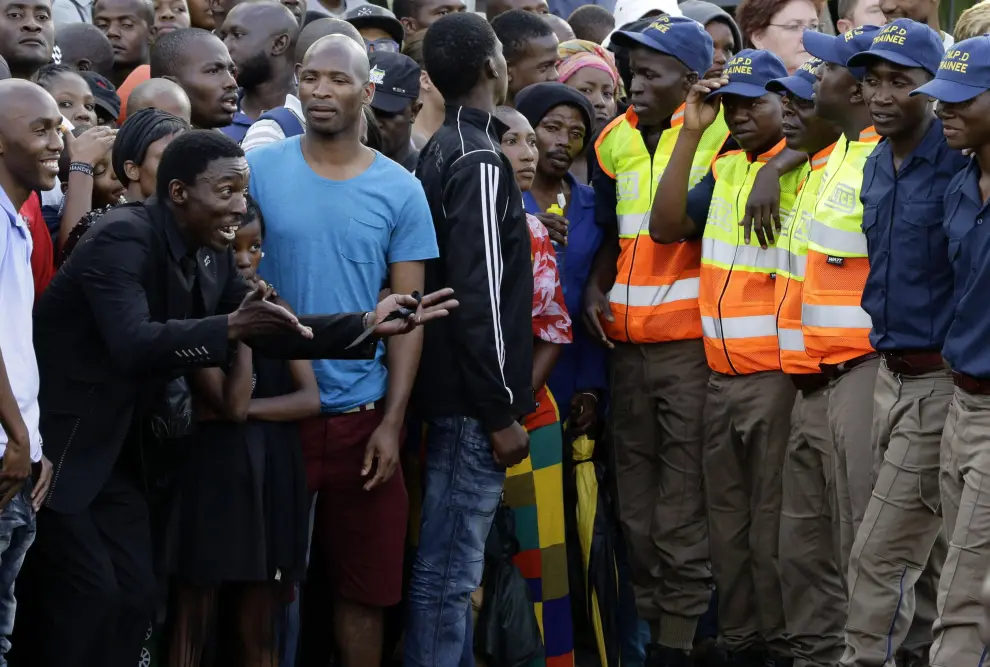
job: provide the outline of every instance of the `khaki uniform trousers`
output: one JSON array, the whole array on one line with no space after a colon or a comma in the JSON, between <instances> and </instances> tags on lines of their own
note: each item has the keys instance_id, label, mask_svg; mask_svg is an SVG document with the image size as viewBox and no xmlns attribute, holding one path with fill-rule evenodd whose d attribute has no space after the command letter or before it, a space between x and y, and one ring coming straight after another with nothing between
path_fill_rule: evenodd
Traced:
<instances>
[{"instance_id":1,"label":"khaki uniform trousers","mask_svg":"<svg viewBox=\"0 0 990 667\"><path fill-rule=\"evenodd\" d=\"M633 586L639 615L653 625L659 621L658 642L666 647L691 650L698 619L707 611L711 597L711 574L708 562L709 546L702 477L702 421L709 371L701 339L654 344L616 344L611 356L611 428L619 517L629 550Z\"/></svg>"},{"instance_id":2,"label":"khaki uniform trousers","mask_svg":"<svg viewBox=\"0 0 990 667\"><path fill-rule=\"evenodd\" d=\"M931 643L931 627L935 619L935 592L945 550L940 509L939 478L940 442L954 388L949 371L942 370L918 376L896 375L882 365L879 371L875 391L873 440L879 462L876 483L851 553L849 575L850 598L843 665L894 667L897 650L923 649Z\"/></svg>"},{"instance_id":3,"label":"khaki uniform trousers","mask_svg":"<svg viewBox=\"0 0 990 667\"><path fill-rule=\"evenodd\" d=\"M840 533L838 558L841 572L847 577L849 558L857 532L865 514L872 493L874 456L872 442L874 392L880 360L876 358L862 363L830 381L828 417L834 450L835 481L839 515Z\"/></svg>"},{"instance_id":4,"label":"khaki uniform trousers","mask_svg":"<svg viewBox=\"0 0 990 667\"><path fill-rule=\"evenodd\" d=\"M971 394L955 387L941 442L940 486L944 527L949 540L948 552L939 582L937 601L938 617L934 625L934 641L930 655L931 667L964 667L982 665L987 656L987 650L979 636L979 626L984 613L980 600L982 583L990 565L990 396Z\"/></svg>"},{"instance_id":5,"label":"khaki uniform trousers","mask_svg":"<svg viewBox=\"0 0 990 667\"><path fill-rule=\"evenodd\" d=\"M828 387L824 386L812 391L799 391L791 418L791 432L783 467L779 557L782 595L787 634L791 642L795 667L833 667L842 653L846 598L845 579L837 561L839 531L834 482L831 435L828 423Z\"/></svg>"},{"instance_id":6,"label":"khaki uniform trousers","mask_svg":"<svg viewBox=\"0 0 990 667\"><path fill-rule=\"evenodd\" d=\"M786 640L778 557L782 494L781 477L790 431L790 422L796 391L791 379L779 370L740 376L731 376L713 372L709 381L704 418L705 433L703 459L710 531L712 568L719 599L718 610L720 634L727 649L733 651L769 649L776 656L787 656L791 650Z\"/></svg>"}]
</instances>

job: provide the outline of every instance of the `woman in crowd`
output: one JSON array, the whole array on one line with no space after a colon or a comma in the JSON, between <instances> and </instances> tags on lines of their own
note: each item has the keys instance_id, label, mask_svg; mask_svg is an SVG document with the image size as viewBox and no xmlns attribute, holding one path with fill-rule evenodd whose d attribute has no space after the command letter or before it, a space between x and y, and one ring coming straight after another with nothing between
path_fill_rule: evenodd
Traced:
<instances>
[{"instance_id":1,"label":"woman in crowd","mask_svg":"<svg viewBox=\"0 0 990 667\"><path fill-rule=\"evenodd\" d=\"M735 15L744 40L744 47L768 50L776 55L784 62L789 74L793 74L800 66L810 58L810 54L804 49L802 35L805 30L821 31L820 16L824 0L743 0L738 6Z\"/></svg>"},{"instance_id":2,"label":"woman in crowd","mask_svg":"<svg viewBox=\"0 0 990 667\"><path fill-rule=\"evenodd\" d=\"M595 202L593 188L578 182L570 172L577 158L588 146L594 124L594 112L588 100L574 89L560 83L548 82L527 87L517 95L516 108L534 129L538 154L533 178L522 194L526 211L541 221L552 231L563 294L568 312L580 312L584 288L604 233L594 220ZM549 384L559 407L561 419L569 424L571 434L584 433L596 425L599 406L606 388L605 348L592 341L579 326L574 333L574 344L563 349L550 377ZM548 212L551 207L560 206L561 200L564 204L560 214Z\"/></svg>"},{"instance_id":3,"label":"woman in crowd","mask_svg":"<svg viewBox=\"0 0 990 667\"><path fill-rule=\"evenodd\" d=\"M620 81L613 54L597 44L582 40L569 40L559 44L558 81L575 89L587 98L594 109L595 126L589 129L589 133L598 132L615 117L617 109L617 99L620 95ZM588 184L593 170L595 157L590 140L582 155L575 158L570 172L579 183Z\"/></svg>"},{"instance_id":4,"label":"woman in crowd","mask_svg":"<svg viewBox=\"0 0 990 667\"><path fill-rule=\"evenodd\" d=\"M725 65L742 47L743 41L741 31L730 15L720 7L704 0L686 0L679 5L685 16L694 20L703 25L707 33L712 37L714 50L713 65L705 74L705 78L716 78L720 76Z\"/></svg>"},{"instance_id":5,"label":"woman in crowd","mask_svg":"<svg viewBox=\"0 0 990 667\"><path fill-rule=\"evenodd\" d=\"M616 98L619 93L619 77L612 54L601 46L588 41L575 39L559 43L558 81L576 89L589 100L595 112L596 130L605 126L616 115Z\"/></svg>"},{"instance_id":6,"label":"woman in crowd","mask_svg":"<svg viewBox=\"0 0 990 667\"><path fill-rule=\"evenodd\" d=\"M55 99L61 114L66 119L75 127L84 126L94 126L98 124L95 99L91 89L86 80L76 72L66 65L56 64L44 65L34 76L35 82L51 94Z\"/></svg>"},{"instance_id":7,"label":"woman in crowd","mask_svg":"<svg viewBox=\"0 0 990 667\"><path fill-rule=\"evenodd\" d=\"M203 368L190 375L197 418L197 430L184 445L177 483L177 498L169 528L169 570L177 582L168 663L172 667L197 667L216 627L234 627L236 651L221 650L223 664L244 667L273 667L278 664L274 630L276 610L287 601L293 585L304 576L308 528L306 482L296 421L319 413L319 390L309 361L273 361L256 356L249 347L239 342L227 368ZM249 199L247 212L233 242L237 268L247 281L256 283L265 229L261 210ZM216 623L221 592L230 601L231 623Z\"/></svg>"},{"instance_id":8,"label":"woman in crowd","mask_svg":"<svg viewBox=\"0 0 990 667\"><path fill-rule=\"evenodd\" d=\"M526 579L531 581L536 611L543 632L545 658L534 662L533 667L541 667L546 664L572 664L573 632L569 593L565 539L565 515L562 482L562 434L557 404L546 384L564 344L572 342L571 321L565 306L554 252L547 230L538 219L528 214L534 277L533 319L532 324L534 339L532 381L537 407L522 423L530 434L530 454L522 463L507 469L503 500L514 510L516 532L520 550L513 560ZM495 113L509 128L502 137L501 148L513 167L517 183L522 191L528 191L536 175L536 135L529 123L518 111L501 106Z\"/></svg>"},{"instance_id":9,"label":"woman in crowd","mask_svg":"<svg viewBox=\"0 0 990 667\"><path fill-rule=\"evenodd\" d=\"M143 201L154 194L159 161L164 150L173 139L190 126L184 121L160 110L149 108L140 110L128 119L114 137L107 128L93 128L100 133L98 139L94 133L93 141L112 141L112 151L106 152L104 173L99 165L93 164L91 200L76 202L76 198L85 199L86 189L74 189L70 186L65 205L66 211L71 207L87 212L71 226L62 248L63 262L83 235L107 210L121 201ZM99 150L99 146L89 149L83 141L88 132L79 136L72 145L73 161L85 161L90 150ZM100 187L100 182L112 184ZM100 194L98 190L105 190L108 194Z\"/></svg>"}]
</instances>

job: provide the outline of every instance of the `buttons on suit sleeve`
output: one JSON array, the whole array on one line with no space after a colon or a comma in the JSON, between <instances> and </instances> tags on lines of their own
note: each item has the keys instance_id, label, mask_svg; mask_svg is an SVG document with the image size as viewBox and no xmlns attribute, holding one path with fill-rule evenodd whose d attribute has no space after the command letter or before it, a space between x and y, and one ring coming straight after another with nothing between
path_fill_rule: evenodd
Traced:
<instances>
[{"instance_id":1,"label":"buttons on suit sleeve","mask_svg":"<svg viewBox=\"0 0 990 667\"><path fill-rule=\"evenodd\" d=\"M183 348L174 351L175 355L190 362L196 362L211 358L208 350L204 347L200 346L195 348Z\"/></svg>"}]
</instances>

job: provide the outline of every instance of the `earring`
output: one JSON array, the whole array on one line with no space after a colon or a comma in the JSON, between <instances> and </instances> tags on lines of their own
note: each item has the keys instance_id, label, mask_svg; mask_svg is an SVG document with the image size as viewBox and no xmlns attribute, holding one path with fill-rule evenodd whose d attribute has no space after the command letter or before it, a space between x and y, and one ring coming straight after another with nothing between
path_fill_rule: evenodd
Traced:
<instances>
[{"instance_id":1,"label":"earring","mask_svg":"<svg viewBox=\"0 0 990 667\"><path fill-rule=\"evenodd\" d=\"M261 257L264 258L265 254L263 250L261 253Z\"/></svg>"}]
</instances>

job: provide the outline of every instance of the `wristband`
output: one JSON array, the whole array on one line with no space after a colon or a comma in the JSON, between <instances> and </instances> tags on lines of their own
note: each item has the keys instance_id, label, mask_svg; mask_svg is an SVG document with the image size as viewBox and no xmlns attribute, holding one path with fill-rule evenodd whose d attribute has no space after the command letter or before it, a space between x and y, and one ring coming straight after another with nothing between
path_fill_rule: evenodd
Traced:
<instances>
[{"instance_id":1,"label":"wristband","mask_svg":"<svg viewBox=\"0 0 990 667\"><path fill-rule=\"evenodd\" d=\"M69 168L69 172L78 172L86 175L90 177L94 177L94 168L90 164L83 162L71 162Z\"/></svg>"}]
</instances>

